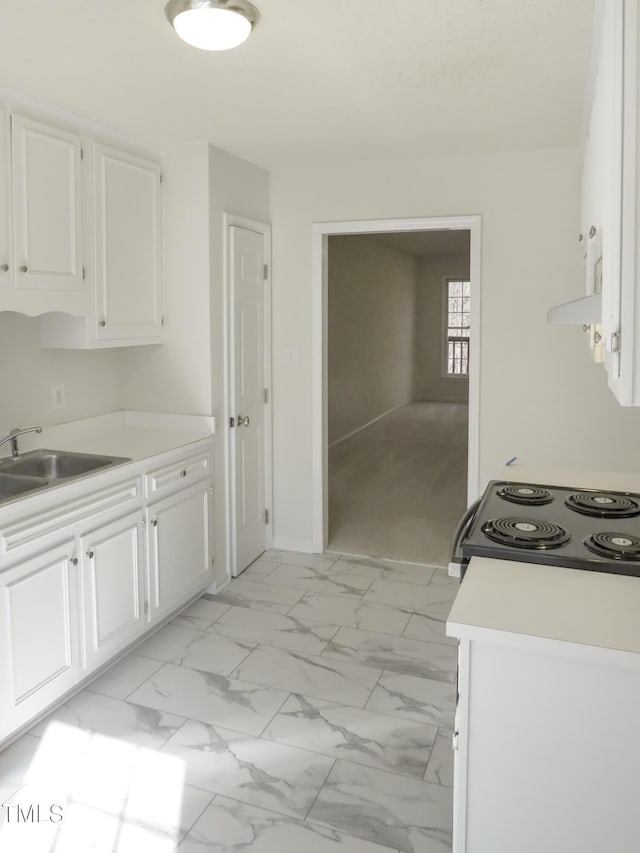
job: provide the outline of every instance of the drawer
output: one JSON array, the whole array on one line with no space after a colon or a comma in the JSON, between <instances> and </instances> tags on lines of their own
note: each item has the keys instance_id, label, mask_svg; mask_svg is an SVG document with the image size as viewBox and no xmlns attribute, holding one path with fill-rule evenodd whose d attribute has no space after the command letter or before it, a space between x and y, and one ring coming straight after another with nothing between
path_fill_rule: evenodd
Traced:
<instances>
[{"instance_id":1,"label":"drawer","mask_svg":"<svg viewBox=\"0 0 640 853\"><path fill-rule=\"evenodd\" d=\"M201 480L210 478L212 473L211 459L208 453L201 454L186 458L180 461L173 461L167 465L151 471L146 474L145 481L146 496L149 501L165 496Z\"/></svg>"},{"instance_id":2,"label":"drawer","mask_svg":"<svg viewBox=\"0 0 640 853\"><path fill-rule=\"evenodd\" d=\"M0 556L23 558L23 549L41 546L42 537L48 537L47 546L49 547L69 539L80 523L85 523L94 516L101 515L101 524L111 516L122 515L123 511L129 510L141 504L140 485L139 478L129 479L111 487L104 488L78 499L60 504L54 502L51 508L20 520L0 530ZM52 502L57 493L51 490Z\"/></svg>"}]
</instances>

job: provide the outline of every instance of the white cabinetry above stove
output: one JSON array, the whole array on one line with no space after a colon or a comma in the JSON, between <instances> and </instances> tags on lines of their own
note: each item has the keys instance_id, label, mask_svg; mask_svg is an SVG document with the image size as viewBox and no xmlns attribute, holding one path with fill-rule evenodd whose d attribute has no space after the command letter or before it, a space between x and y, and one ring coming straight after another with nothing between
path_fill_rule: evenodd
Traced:
<instances>
[{"instance_id":1,"label":"white cabinetry above stove","mask_svg":"<svg viewBox=\"0 0 640 853\"><path fill-rule=\"evenodd\" d=\"M637 207L640 191L638 132L640 81L638 77L639 15L639 0L598 0L594 22L594 49L590 115L583 163L580 244L584 251L587 297L551 310L548 317L551 322L583 324L589 328L591 345L598 361L604 361L610 388L622 405L640 405L640 237ZM596 304L602 317L593 317L593 309Z\"/></svg>"}]
</instances>

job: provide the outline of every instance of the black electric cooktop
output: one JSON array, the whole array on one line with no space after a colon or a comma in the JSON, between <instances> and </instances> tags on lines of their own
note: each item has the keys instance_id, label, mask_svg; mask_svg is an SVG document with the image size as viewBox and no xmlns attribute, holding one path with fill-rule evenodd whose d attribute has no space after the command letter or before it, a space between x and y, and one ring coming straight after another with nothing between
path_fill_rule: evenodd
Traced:
<instances>
[{"instance_id":1,"label":"black electric cooktop","mask_svg":"<svg viewBox=\"0 0 640 853\"><path fill-rule=\"evenodd\" d=\"M465 563L473 556L480 556L640 576L640 494L541 485L507 481L492 481L487 487L473 518L460 543L462 556Z\"/></svg>"}]
</instances>

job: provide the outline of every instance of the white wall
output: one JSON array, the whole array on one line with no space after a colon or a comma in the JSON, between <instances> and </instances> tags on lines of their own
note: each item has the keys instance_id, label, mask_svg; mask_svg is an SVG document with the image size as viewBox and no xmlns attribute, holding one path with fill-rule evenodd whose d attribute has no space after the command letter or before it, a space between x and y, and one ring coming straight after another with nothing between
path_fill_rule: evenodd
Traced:
<instances>
[{"instance_id":1,"label":"white wall","mask_svg":"<svg viewBox=\"0 0 640 853\"><path fill-rule=\"evenodd\" d=\"M416 284L416 260L407 253L383 244L365 234L329 237L328 274L328 434L330 443L344 437L382 415L412 399L414 323Z\"/></svg>"},{"instance_id":2,"label":"white wall","mask_svg":"<svg viewBox=\"0 0 640 853\"><path fill-rule=\"evenodd\" d=\"M40 345L40 330L39 319L13 313L0 312L0 436L12 428L36 425L49 425L113 411L121 408L119 351L81 351L42 349ZM54 411L51 404L51 385L65 384L66 393L66 408Z\"/></svg>"},{"instance_id":3,"label":"white wall","mask_svg":"<svg viewBox=\"0 0 640 853\"><path fill-rule=\"evenodd\" d=\"M455 277L466 280L469 276L469 251L464 255L440 255L417 258L416 268L415 358L414 371L414 399L422 401L467 402L469 393L469 383L467 378L449 378L444 375L445 331L445 279Z\"/></svg>"},{"instance_id":4,"label":"white wall","mask_svg":"<svg viewBox=\"0 0 640 853\"><path fill-rule=\"evenodd\" d=\"M164 343L160 346L132 347L121 351L124 408L153 411L208 415L212 414L212 367L210 321L210 285L211 267L209 237L210 218L208 177L209 165L209 146L203 144L179 148L165 153L163 160L163 313L165 318Z\"/></svg>"},{"instance_id":5,"label":"white wall","mask_svg":"<svg viewBox=\"0 0 640 853\"><path fill-rule=\"evenodd\" d=\"M391 163L361 163L339 167L283 169L272 174L274 277L274 515L276 539L309 547L312 542L312 403L311 228L312 222L477 214L482 216L482 283L480 421L480 483L499 473L505 460L517 455L523 463L639 471L640 411L620 408L607 388L604 372L590 361L581 329L548 326L545 313L550 306L582 295L582 278L577 242L580 159L579 150L563 149L497 155L469 156ZM298 350L298 367L286 363L284 351L289 347Z\"/></svg>"}]
</instances>

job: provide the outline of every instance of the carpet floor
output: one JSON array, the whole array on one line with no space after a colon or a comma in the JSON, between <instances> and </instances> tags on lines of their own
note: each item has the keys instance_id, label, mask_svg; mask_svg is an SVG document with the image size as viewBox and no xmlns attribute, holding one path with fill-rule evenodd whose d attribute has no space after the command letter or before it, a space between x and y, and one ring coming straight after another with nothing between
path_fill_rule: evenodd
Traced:
<instances>
[{"instance_id":1,"label":"carpet floor","mask_svg":"<svg viewBox=\"0 0 640 853\"><path fill-rule=\"evenodd\" d=\"M454 529L466 506L468 406L464 404L414 402L398 409L355 434L332 446L329 451L329 550L342 553L365 554L404 561L447 566Z\"/></svg>"}]
</instances>

